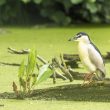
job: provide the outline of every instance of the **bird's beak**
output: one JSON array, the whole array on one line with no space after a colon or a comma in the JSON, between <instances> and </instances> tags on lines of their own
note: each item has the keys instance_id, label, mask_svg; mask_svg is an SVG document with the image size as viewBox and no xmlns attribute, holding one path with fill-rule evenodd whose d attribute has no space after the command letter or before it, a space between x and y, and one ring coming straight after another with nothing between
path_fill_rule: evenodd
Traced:
<instances>
[{"instance_id":1,"label":"bird's beak","mask_svg":"<svg viewBox=\"0 0 110 110\"><path fill-rule=\"evenodd\" d=\"M68 38L68 41L72 41L71 37L69 40Z\"/></svg>"},{"instance_id":2,"label":"bird's beak","mask_svg":"<svg viewBox=\"0 0 110 110\"><path fill-rule=\"evenodd\" d=\"M69 41L75 41L76 40L76 36L73 37L68 40Z\"/></svg>"}]
</instances>

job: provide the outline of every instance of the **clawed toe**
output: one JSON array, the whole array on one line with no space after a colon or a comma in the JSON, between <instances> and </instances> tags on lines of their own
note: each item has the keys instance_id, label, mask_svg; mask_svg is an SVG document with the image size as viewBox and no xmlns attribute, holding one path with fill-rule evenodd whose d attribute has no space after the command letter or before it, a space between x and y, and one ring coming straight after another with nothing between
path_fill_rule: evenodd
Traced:
<instances>
[{"instance_id":1,"label":"clawed toe","mask_svg":"<svg viewBox=\"0 0 110 110\"><path fill-rule=\"evenodd\" d=\"M84 87L92 85L94 81L93 82L94 73L89 73L91 74L86 74L84 77L84 81L82 85L80 86L84 86Z\"/></svg>"},{"instance_id":2,"label":"clawed toe","mask_svg":"<svg viewBox=\"0 0 110 110\"><path fill-rule=\"evenodd\" d=\"M89 81L85 83L81 84L81 87L87 87L93 85L95 83L92 79L92 81Z\"/></svg>"}]
</instances>

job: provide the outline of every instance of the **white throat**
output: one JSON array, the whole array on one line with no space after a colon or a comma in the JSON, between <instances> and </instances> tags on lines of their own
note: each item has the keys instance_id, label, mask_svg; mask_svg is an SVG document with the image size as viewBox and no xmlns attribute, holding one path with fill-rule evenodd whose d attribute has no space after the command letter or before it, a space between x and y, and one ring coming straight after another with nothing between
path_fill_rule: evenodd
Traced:
<instances>
[{"instance_id":1,"label":"white throat","mask_svg":"<svg viewBox=\"0 0 110 110\"><path fill-rule=\"evenodd\" d=\"M78 38L78 42L81 43L81 42L87 44L91 43L90 42L90 38L89 40L88 36L83 35L82 37Z\"/></svg>"}]
</instances>

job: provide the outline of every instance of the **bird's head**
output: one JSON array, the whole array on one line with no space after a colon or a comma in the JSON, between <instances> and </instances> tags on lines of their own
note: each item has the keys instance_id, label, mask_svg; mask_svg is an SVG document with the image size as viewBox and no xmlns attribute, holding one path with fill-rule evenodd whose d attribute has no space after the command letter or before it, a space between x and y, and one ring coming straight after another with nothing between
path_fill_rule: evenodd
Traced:
<instances>
[{"instance_id":1,"label":"bird's head","mask_svg":"<svg viewBox=\"0 0 110 110\"><path fill-rule=\"evenodd\" d=\"M85 42L89 43L90 41L88 34L87 34L84 32L80 32L78 33L73 37L68 40L68 41L72 41Z\"/></svg>"}]
</instances>

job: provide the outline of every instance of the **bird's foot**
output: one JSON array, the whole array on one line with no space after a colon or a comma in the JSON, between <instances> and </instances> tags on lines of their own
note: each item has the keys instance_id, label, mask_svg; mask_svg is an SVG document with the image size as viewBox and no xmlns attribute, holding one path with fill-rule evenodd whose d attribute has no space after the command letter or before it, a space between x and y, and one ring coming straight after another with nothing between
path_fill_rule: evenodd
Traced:
<instances>
[{"instance_id":1,"label":"bird's foot","mask_svg":"<svg viewBox=\"0 0 110 110\"><path fill-rule=\"evenodd\" d=\"M92 80L93 81L88 81L83 83L83 84L80 85L83 87L90 87L91 86L96 82Z\"/></svg>"},{"instance_id":2,"label":"bird's foot","mask_svg":"<svg viewBox=\"0 0 110 110\"><path fill-rule=\"evenodd\" d=\"M86 74L84 77L84 81L82 85L80 86L88 87L86 86L90 86L94 84L93 77L94 77L94 73L89 73L91 74Z\"/></svg>"}]
</instances>

